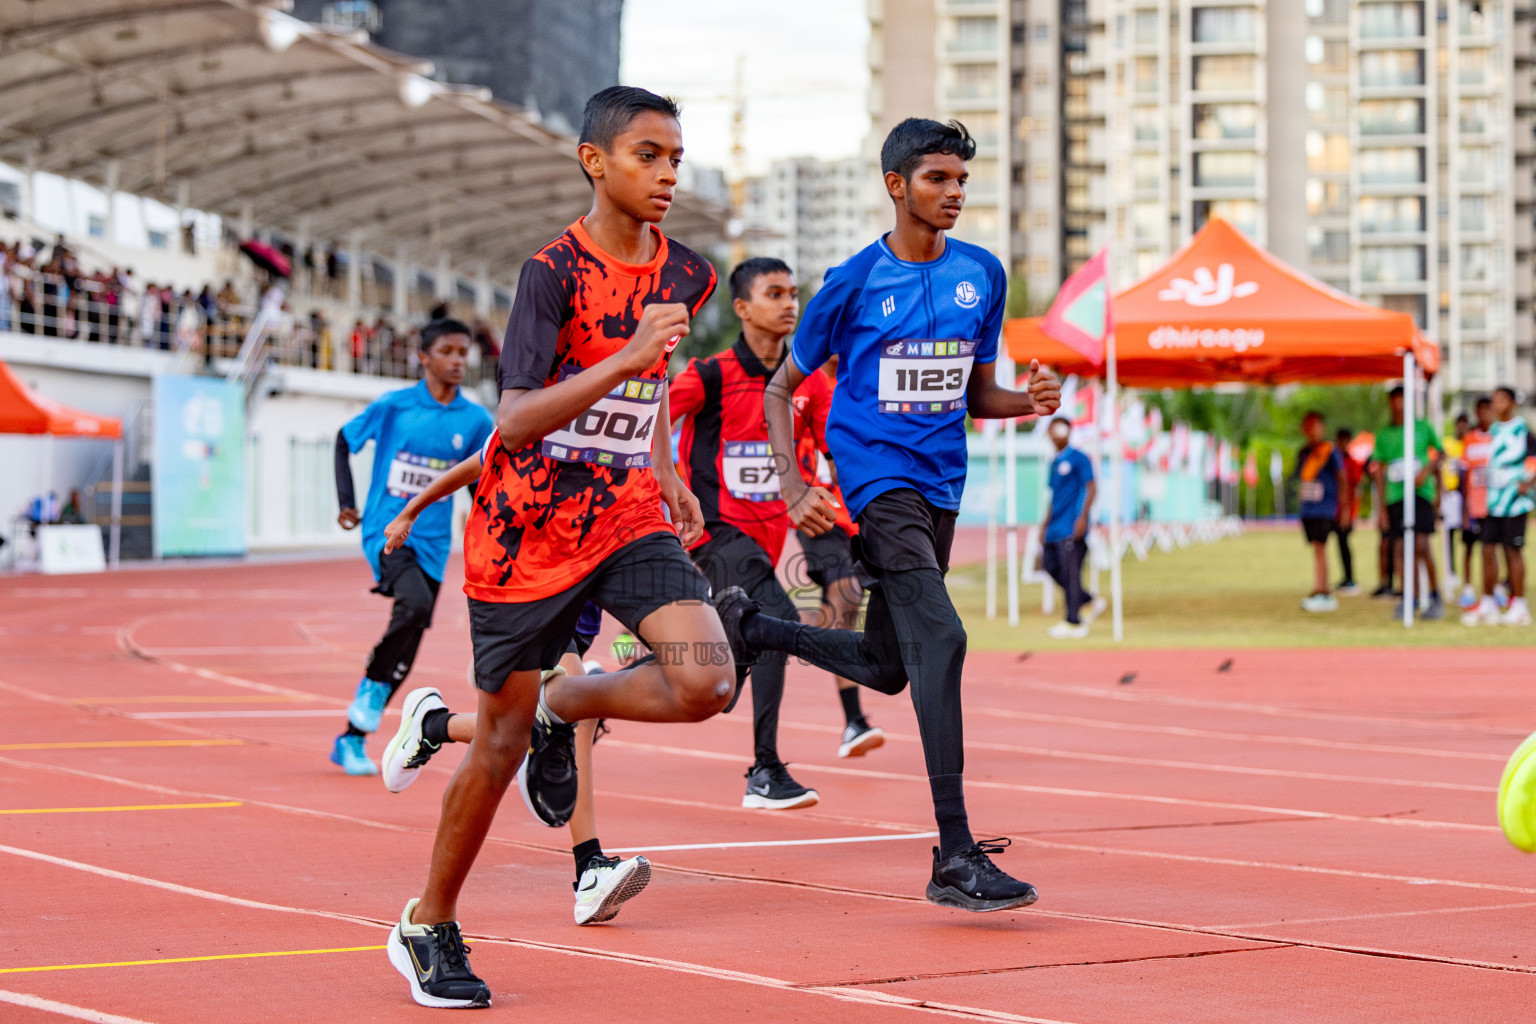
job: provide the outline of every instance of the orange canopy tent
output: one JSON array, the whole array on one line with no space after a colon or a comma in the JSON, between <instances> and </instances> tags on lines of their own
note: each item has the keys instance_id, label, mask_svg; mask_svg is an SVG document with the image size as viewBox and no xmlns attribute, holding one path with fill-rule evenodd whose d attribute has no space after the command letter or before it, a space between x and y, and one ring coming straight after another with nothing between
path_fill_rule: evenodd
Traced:
<instances>
[{"instance_id":1,"label":"orange canopy tent","mask_svg":"<svg viewBox=\"0 0 1536 1024\"><path fill-rule=\"evenodd\" d=\"M121 420L76 410L34 392L16 377L8 365L0 361L0 434L27 434L51 437L90 438L114 441L110 560L114 566L119 561L123 456ZM45 462L44 494L51 490L51 450Z\"/></svg>"},{"instance_id":2,"label":"orange canopy tent","mask_svg":"<svg viewBox=\"0 0 1536 1024\"><path fill-rule=\"evenodd\" d=\"M1253 244L1228 222L1214 217L1165 266L1112 298L1118 383L1142 388L1191 387L1231 381L1265 385L1301 382L1332 384L1373 382L1403 375L1403 355L1411 351L1423 372L1431 376L1439 366L1439 347L1424 337L1409 314L1379 309L1339 292L1295 270ZM1005 328L1009 354L1023 364L1035 358L1065 375L1104 376L1105 369L1043 333L1040 318L1009 320Z\"/></svg>"}]
</instances>

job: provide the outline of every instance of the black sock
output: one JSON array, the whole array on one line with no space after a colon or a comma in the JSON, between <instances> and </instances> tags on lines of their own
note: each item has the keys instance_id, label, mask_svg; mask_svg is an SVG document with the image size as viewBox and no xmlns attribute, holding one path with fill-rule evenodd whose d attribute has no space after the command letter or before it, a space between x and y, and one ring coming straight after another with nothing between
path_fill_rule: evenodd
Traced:
<instances>
[{"instance_id":1,"label":"black sock","mask_svg":"<svg viewBox=\"0 0 1536 1024\"><path fill-rule=\"evenodd\" d=\"M936 819L940 833L939 842L941 860L949 857L972 845L974 841L969 828L962 787L962 774L953 774L929 777Z\"/></svg>"},{"instance_id":2,"label":"black sock","mask_svg":"<svg viewBox=\"0 0 1536 1024\"><path fill-rule=\"evenodd\" d=\"M572 849L575 863L578 885L581 876L592 860L603 856L599 839L595 838L577 844Z\"/></svg>"},{"instance_id":3,"label":"black sock","mask_svg":"<svg viewBox=\"0 0 1536 1024\"><path fill-rule=\"evenodd\" d=\"M858 686L839 689L839 695L845 715L847 724L865 724Z\"/></svg>"},{"instance_id":4,"label":"black sock","mask_svg":"<svg viewBox=\"0 0 1536 1024\"><path fill-rule=\"evenodd\" d=\"M446 708L437 708L427 713L422 720L422 734L423 740L440 746L453 741L448 733L448 724L452 713Z\"/></svg>"},{"instance_id":5,"label":"black sock","mask_svg":"<svg viewBox=\"0 0 1536 1024\"><path fill-rule=\"evenodd\" d=\"M348 736L353 736L366 737L368 734L358 729L349 722L346 731L343 735Z\"/></svg>"}]
</instances>

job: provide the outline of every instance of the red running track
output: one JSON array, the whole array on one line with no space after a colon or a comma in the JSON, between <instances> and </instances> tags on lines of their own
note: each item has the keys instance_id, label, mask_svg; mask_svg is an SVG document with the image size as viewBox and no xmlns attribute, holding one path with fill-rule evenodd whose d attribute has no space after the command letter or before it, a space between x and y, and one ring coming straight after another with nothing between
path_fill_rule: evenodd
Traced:
<instances>
[{"instance_id":1,"label":"red running track","mask_svg":"<svg viewBox=\"0 0 1536 1024\"><path fill-rule=\"evenodd\" d=\"M751 743L747 713L679 727L620 724L596 748L601 834L608 848L652 847L655 881L608 926L573 926L567 836L531 822L514 795L504 807L461 906L476 965L495 993L489 1016L542 1021L914 1021L924 1019L1073 1022L1498 1021L1525 1018L1536 996L1536 862L1508 847L1493 823L1493 794L1505 755L1536 722L1526 651L1300 651L971 654L966 682L970 805L977 835L1014 838L1001 863L1042 890L1034 909L981 917L923 902L932 823L916 728L907 699L866 695L866 708L892 741L861 761L834 757L840 716L830 680L807 667L791 669L782 751L824 800L809 811L773 813L739 809ZM0 1021L148 1021L423 1020L380 949L389 923L422 884L441 791L460 751L449 747L405 795L340 775L325 758L362 663L388 612L358 560L127 572L94 578L13 578L0 585ZM466 610L450 580L413 679L468 705Z\"/></svg>"}]
</instances>

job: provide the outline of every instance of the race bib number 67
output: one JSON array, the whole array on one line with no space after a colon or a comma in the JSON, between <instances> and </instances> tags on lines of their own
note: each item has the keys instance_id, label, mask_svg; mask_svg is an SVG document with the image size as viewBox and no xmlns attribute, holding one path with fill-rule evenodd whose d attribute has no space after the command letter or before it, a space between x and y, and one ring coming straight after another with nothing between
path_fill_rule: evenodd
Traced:
<instances>
[{"instance_id":1,"label":"race bib number 67","mask_svg":"<svg viewBox=\"0 0 1536 1024\"><path fill-rule=\"evenodd\" d=\"M965 409L965 395L977 343L972 340L903 340L884 344L880 360L878 399L881 412L931 414L952 412Z\"/></svg>"},{"instance_id":2,"label":"race bib number 67","mask_svg":"<svg viewBox=\"0 0 1536 1024\"><path fill-rule=\"evenodd\" d=\"M648 468L659 403L663 394L664 382L643 378L632 378L619 384L569 424L545 436L541 448L542 455L562 461L587 463L616 468ZM562 380L581 371L569 366L562 368L558 377Z\"/></svg>"}]
</instances>

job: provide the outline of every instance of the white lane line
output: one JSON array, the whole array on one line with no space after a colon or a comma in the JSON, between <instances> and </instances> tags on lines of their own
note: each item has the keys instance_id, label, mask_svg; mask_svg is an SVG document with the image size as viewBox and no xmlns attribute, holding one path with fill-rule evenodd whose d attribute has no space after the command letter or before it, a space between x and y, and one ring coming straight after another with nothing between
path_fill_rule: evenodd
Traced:
<instances>
[{"instance_id":1,"label":"white lane line","mask_svg":"<svg viewBox=\"0 0 1536 1024\"><path fill-rule=\"evenodd\" d=\"M1498 833L1499 826L1435 820L1348 814L1300 809L1129 793L1124 793L966 779L966 787L974 789L987 789L1091 799L1115 800L1173 806L1188 806L1310 819L1360 822L1398 826ZM739 761L738 755L621 740L605 737L603 742L607 747L722 761ZM926 776L843 767L796 761L797 767L807 771L904 782L927 782Z\"/></svg>"},{"instance_id":2,"label":"white lane line","mask_svg":"<svg viewBox=\"0 0 1536 1024\"><path fill-rule=\"evenodd\" d=\"M1049 724L1061 724L1115 731L1177 736L1191 738L1224 740L1245 743L1261 743L1340 750L1349 750L1375 754L1399 754L1443 758L1489 761L1501 763L1508 759L1506 754L1454 751L1437 748L1412 747L1282 735L1243 733L1175 726L1141 724L1074 716L1067 716L980 707L969 709L974 716L1005 718Z\"/></svg>"},{"instance_id":3,"label":"white lane line","mask_svg":"<svg viewBox=\"0 0 1536 1024\"><path fill-rule=\"evenodd\" d=\"M117 632L117 640L120 648L130 655L176 672L253 691L271 694L284 694L304 700L330 700L316 693L268 684L156 657L148 653L133 639L133 631L139 626L151 622L156 617L148 617L120 627ZM334 698L335 705L345 707L348 701Z\"/></svg>"},{"instance_id":4,"label":"white lane line","mask_svg":"<svg viewBox=\"0 0 1536 1024\"><path fill-rule=\"evenodd\" d=\"M1060 1021L1018 1015L984 1008L942 1004L884 993L849 990L829 986L803 987L790 981L709 966L584 947L495 936L469 934L468 938L542 951L618 962L790 992L818 995L845 1002L887 1006L964 1019L987 1020L1020 1024L1067 1024ZM237 906L318 917L379 928L390 928L393 923L343 914L260 902L158 880L0 844L1 852L119 880ZM106 1024L146 1024L132 1019L106 1015L80 1018ZM95 1012L71 1007L80 1013Z\"/></svg>"},{"instance_id":5,"label":"white lane line","mask_svg":"<svg viewBox=\"0 0 1536 1024\"><path fill-rule=\"evenodd\" d=\"M1404 911L1294 919L1280 919L1270 921L1215 925L1209 927L1227 930L1284 927L1312 924L1383 920L1387 919L1528 909L1536 906L1531 902L1415 909Z\"/></svg>"},{"instance_id":6,"label":"white lane line","mask_svg":"<svg viewBox=\"0 0 1536 1024\"><path fill-rule=\"evenodd\" d=\"M1221 773L1401 787L1434 789L1491 794L1497 791L1495 786L1381 777L1348 775L1162 759L1066 750L982 741L967 739L966 748L1065 760L1073 760ZM843 731L837 727L783 721L781 727L837 735ZM921 743L919 736L885 730L886 737L892 740L913 743Z\"/></svg>"},{"instance_id":7,"label":"white lane line","mask_svg":"<svg viewBox=\"0 0 1536 1024\"><path fill-rule=\"evenodd\" d=\"M320 717L334 718L342 713L336 709L279 709L274 710L175 711L123 713L123 717L135 720L218 719L302 718ZM386 709L386 714L399 713L393 709Z\"/></svg>"},{"instance_id":8,"label":"white lane line","mask_svg":"<svg viewBox=\"0 0 1536 1024\"><path fill-rule=\"evenodd\" d=\"M1019 836L1018 842L1048 848L1215 865L1397 882L1410 885L1439 886L1513 893L1523 895L1536 895L1536 888L1395 874L1347 869L1193 855L1147 850L1065 843L1031 836Z\"/></svg>"},{"instance_id":9,"label":"white lane line","mask_svg":"<svg viewBox=\"0 0 1536 1024\"><path fill-rule=\"evenodd\" d=\"M1058 684L1038 682L1010 683L1028 689L1123 702L1164 704L1181 707L1195 707L1302 720L1389 724L1403 728L1418 729L1436 727L1450 731L1478 734L1491 739L1520 735L1520 731L1435 719L1426 719L1312 710L1282 706L1213 700L1147 692L1131 692L1121 689L1103 689L1076 684Z\"/></svg>"},{"instance_id":10,"label":"white lane line","mask_svg":"<svg viewBox=\"0 0 1536 1024\"><path fill-rule=\"evenodd\" d=\"M141 648L143 653L152 657L240 655L295 654L306 654L311 655L332 653L329 647L311 645L301 646L227 646L205 647L149 647Z\"/></svg>"},{"instance_id":11,"label":"white lane line","mask_svg":"<svg viewBox=\"0 0 1536 1024\"><path fill-rule=\"evenodd\" d=\"M616 847L614 852L639 853L650 852L773 847L816 846L914 839L927 839L939 837L938 831L902 834L790 840L754 841L709 843L638 847Z\"/></svg>"},{"instance_id":12,"label":"white lane line","mask_svg":"<svg viewBox=\"0 0 1536 1024\"><path fill-rule=\"evenodd\" d=\"M34 1009L96 1024L149 1024L142 1020L104 1012L47 999L25 993L4 990L0 990L0 1002L8 1003L30 1009Z\"/></svg>"}]
</instances>

